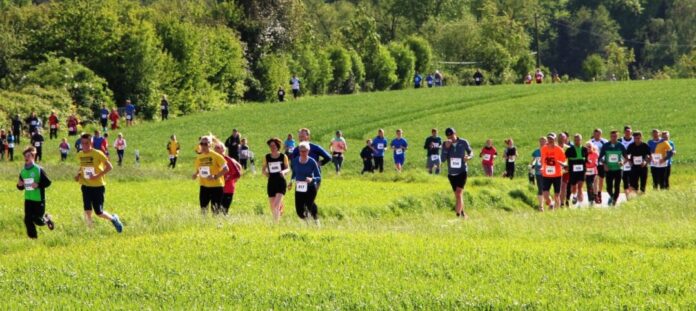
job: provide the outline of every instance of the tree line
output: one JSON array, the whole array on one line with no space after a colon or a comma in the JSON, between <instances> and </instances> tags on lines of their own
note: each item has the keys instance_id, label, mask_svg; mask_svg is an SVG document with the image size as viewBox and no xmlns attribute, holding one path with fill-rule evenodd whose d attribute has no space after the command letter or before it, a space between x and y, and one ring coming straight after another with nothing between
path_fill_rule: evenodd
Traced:
<instances>
[{"instance_id":1,"label":"tree line","mask_svg":"<svg viewBox=\"0 0 696 311\"><path fill-rule=\"evenodd\" d=\"M537 67L548 73L556 73L565 80L580 79L591 81L613 79L696 78L696 4L691 0L528 0L342 0L72 0L54 1L0 0L0 118L7 121L7 114L27 114L31 109L45 114L51 109L74 112L85 118L94 117L101 105L120 106L130 98L144 117L151 118L157 113L160 96L167 94L174 114L214 109L242 101L273 101L278 88L286 88L293 73L302 79L303 92L310 94L346 94L361 91L411 88L414 75L442 71L447 84L473 84L472 74L478 69L483 72L487 84L517 83Z\"/></svg>"}]
</instances>

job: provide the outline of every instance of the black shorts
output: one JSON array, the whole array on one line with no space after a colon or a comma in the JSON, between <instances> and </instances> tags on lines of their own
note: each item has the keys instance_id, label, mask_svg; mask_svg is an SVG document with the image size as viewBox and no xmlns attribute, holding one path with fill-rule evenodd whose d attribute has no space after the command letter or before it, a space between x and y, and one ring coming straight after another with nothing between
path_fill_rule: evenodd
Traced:
<instances>
[{"instance_id":1,"label":"black shorts","mask_svg":"<svg viewBox=\"0 0 696 311\"><path fill-rule=\"evenodd\" d=\"M103 209L105 190L105 186L95 187L83 186L81 187L82 193L83 203L83 207L85 211L93 210L96 215L100 215L103 214Z\"/></svg>"},{"instance_id":2,"label":"black shorts","mask_svg":"<svg viewBox=\"0 0 696 311\"><path fill-rule=\"evenodd\" d=\"M570 174L570 178L569 183L572 185L574 185L580 182L584 182L585 180L585 173L584 171L582 172L571 172Z\"/></svg>"},{"instance_id":3,"label":"black shorts","mask_svg":"<svg viewBox=\"0 0 696 311\"><path fill-rule=\"evenodd\" d=\"M277 193L278 194L282 194L285 195L286 193L287 187L287 183L285 179L286 178L279 177L275 177L271 176L268 180L267 187L267 193L269 198L275 197Z\"/></svg>"},{"instance_id":4,"label":"black shorts","mask_svg":"<svg viewBox=\"0 0 696 311\"><path fill-rule=\"evenodd\" d=\"M597 166L597 171L600 178L605 178L606 174L605 167L603 164Z\"/></svg>"},{"instance_id":5,"label":"black shorts","mask_svg":"<svg viewBox=\"0 0 696 311\"><path fill-rule=\"evenodd\" d=\"M554 193L555 194L560 194L561 182L562 177L543 177L543 191L548 193L553 185Z\"/></svg>"},{"instance_id":6,"label":"black shorts","mask_svg":"<svg viewBox=\"0 0 696 311\"><path fill-rule=\"evenodd\" d=\"M467 172L463 172L457 175L448 175L448 178L453 191L456 191L457 188L464 188L466 184L467 180Z\"/></svg>"},{"instance_id":7,"label":"black shorts","mask_svg":"<svg viewBox=\"0 0 696 311\"><path fill-rule=\"evenodd\" d=\"M199 199L201 209L202 208L206 208L210 203L213 207L213 209L217 208L221 205L224 191L224 187L208 187L200 186Z\"/></svg>"}]
</instances>

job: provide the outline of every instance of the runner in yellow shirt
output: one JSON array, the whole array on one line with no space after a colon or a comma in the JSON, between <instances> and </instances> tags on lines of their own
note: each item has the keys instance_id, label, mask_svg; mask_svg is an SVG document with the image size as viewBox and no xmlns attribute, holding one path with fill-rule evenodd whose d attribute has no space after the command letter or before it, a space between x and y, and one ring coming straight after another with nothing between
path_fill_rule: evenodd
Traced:
<instances>
[{"instance_id":1,"label":"runner in yellow shirt","mask_svg":"<svg viewBox=\"0 0 696 311\"><path fill-rule=\"evenodd\" d=\"M218 214L222 211L221 206L225 182L224 177L229 170L226 162L223 156L211 150L210 145L213 139L208 136L203 136L200 140L199 144L201 153L197 155L194 165L197 171L192 175L192 179L199 179L200 189L199 197L201 209L201 213L205 215L210 203L213 214Z\"/></svg>"},{"instance_id":2,"label":"runner in yellow shirt","mask_svg":"<svg viewBox=\"0 0 696 311\"><path fill-rule=\"evenodd\" d=\"M176 135L171 135L170 140L167 145L167 149L170 163L169 163L168 167L175 168L180 148L180 144L177 140Z\"/></svg>"}]
</instances>

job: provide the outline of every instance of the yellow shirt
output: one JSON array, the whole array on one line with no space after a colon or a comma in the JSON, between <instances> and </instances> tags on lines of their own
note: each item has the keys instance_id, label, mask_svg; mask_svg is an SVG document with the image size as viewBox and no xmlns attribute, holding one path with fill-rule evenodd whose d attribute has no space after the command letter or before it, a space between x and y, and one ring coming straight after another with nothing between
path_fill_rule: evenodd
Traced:
<instances>
[{"instance_id":1,"label":"yellow shirt","mask_svg":"<svg viewBox=\"0 0 696 311\"><path fill-rule=\"evenodd\" d=\"M195 166L198 172L200 185L206 187L224 187L225 182L223 174L220 174L226 165L225 157L213 151L210 151L204 154L202 153L197 155L195 162ZM220 177L213 180L207 178L213 175L220 175Z\"/></svg>"},{"instance_id":2,"label":"yellow shirt","mask_svg":"<svg viewBox=\"0 0 696 311\"><path fill-rule=\"evenodd\" d=\"M178 151L180 148L178 141L173 141L173 140L169 142L167 146L168 147L169 155L178 155Z\"/></svg>"},{"instance_id":3,"label":"yellow shirt","mask_svg":"<svg viewBox=\"0 0 696 311\"><path fill-rule=\"evenodd\" d=\"M87 179L87 176L93 176L101 173L105 168L108 161L107 157L100 151L92 148L89 152L80 151L77 155L80 163L80 176L79 183L85 186L92 187L106 186L105 176L95 179Z\"/></svg>"},{"instance_id":4,"label":"yellow shirt","mask_svg":"<svg viewBox=\"0 0 696 311\"><path fill-rule=\"evenodd\" d=\"M655 155L658 155L660 159L666 159L667 157L667 153L672 150L672 148L668 141L664 141L656 145L653 157L654 165L652 166L657 167L666 167L668 163L667 162L663 163L659 163L659 160L656 159Z\"/></svg>"}]
</instances>

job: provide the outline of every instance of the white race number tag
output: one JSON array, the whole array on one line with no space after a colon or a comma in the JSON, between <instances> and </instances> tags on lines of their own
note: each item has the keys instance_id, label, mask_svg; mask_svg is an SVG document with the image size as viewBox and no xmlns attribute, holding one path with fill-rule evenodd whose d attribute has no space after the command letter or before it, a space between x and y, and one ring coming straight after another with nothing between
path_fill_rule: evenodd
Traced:
<instances>
[{"instance_id":1,"label":"white race number tag","mask_svg":"<svg viewBox=\"0 0 696 311\"><path fill-rule=\"evenodd\" d=\"M590 176L595 175L596 175L597 171L597 169L595 168L588 168L586 172L586 175Z\"/></svg>"},{"instance_id":2,"label":"white race number tag","mask_svg":"<svg viewBox=\"0 0 696 311\"><path fill-rule=\"evenodd\" d=\"M102 114L101 117L103 119L107 119L107 114Z\"/></svg>"},{"instance_id":3,"label":"white race number tag","mask_svg":"<svg viewBox=\"0 0 696 311\"><path fill-rule=\"evenodd\" d=\"M435 154L430 156L431 161L439 161L439 155Z\"/></svg>"},{"instance_id":4,"label":"white race number tag","mask_svg":"<svg viewBox=\"0 0 696 311\"><path fill-rule=\"evenodd\" d=\"M95 168L93 167L83 167L83 175L85 179L89 179L93 176L95 175Z\"/></svg>"},{"instance_id":5,"label":"white race number tag","mask_svg":"<svg viewBox=\"0 0 696 311\"><path fill-rule=\"evenodd\" d=\"M582 172L583 170L583 165L581 164L575 164L577 165L573 165L573 172Z\"/></svg>"},{"instance_id":6,"label":"white race number tag","mask_svg":"<svg viewBox=\"0 0 696 311\"><path fill-rule=\"evenodd\" d=\"M34 146L37 147L41 147L41 142L38 142L38 141L34 143Z\"/></svg>"},{"instance_id":7,"label":"white race number tag","mask_svg":"<svg viewBox=\"0 0 696 311\"><path fill-rule=\"evenodd\" d=\"M611 163L618 163L619 161L619 155L617 154L610 154L609 157L608 162Z\"/></svg>"},{"instance_id":8,"label":"white race number tag","mask_svg":"<svg viewBox=\"0 0 696 311\"><path fill-rule=\"evenodd\" d=\"M484 154L483 156L483 160L486 161L490 161L491 159L491 155L489 154Z\"/></svg>"},{"instance_id":9,"label":"white race number tag","mask_svg":"<svg viewBox=\"0 0 696 311\"><path fill-rule=\"evenodd\" d=\"M24 184L25 190L29 191L34 190L33 186L34 182L34 179L32 178L26 178L22 181L24 181Z\"/></svg>"},{"instance_id":10,"label":"white race number tag","mask_svg":"<svg viewBox=\"0 0 696 311\"><path fill-rule=\"evenodd\" d=\"M14 143L9 143L8 146L8 148L14 148L15 144L14 146Z\"/></svg>"},{"instance_id":11,"label":"white race number tag","mask_svg":"<svg viewBox=\"0 0 696 311\"><path fill-rule=\"evenodd\" d=\"M308 183L303 181L298 181L296 184L296 191L302 193L306 193L308 189Z\"/></svg>"},{"instance_id":12,"label":"white race number tag","mask_svg":"<svg viewBox=\"0 0 696 311\"><path fill-rule=\"evenodd\" d=\"M432 147L435 148L439 148L440 146L440 144L438 143L432 143Z\"/></svg>"},{"instance_id":13,"label":"white race number tag","mask_svg":"<svg viewBox=\"0 0 696 311\"><path fill-rule=\"evenodd\" d=\"M460 158L451 158L450 161L450 167L453 168L458 169L462 167L462 159Z\"/></svg>"},{"instance_id":14,"label":"white race number tag","mask_svg":"<svg viewBox=\"0 0 696 311\"><path fill-rule=\"evenodd\" d=\"M643 164L643 158L641 157L633 157L633 164L639 166Z\"/></svg>"},{"instance_id":15,"label":"white race number tag","mask_svg":"<svg viewBox=\"0 0 696 311\"><path fill-rule=\"evenodd\" d=\"M556 167L554 166L546 166L545 171L546 174L549 175L555 175L556 173Z\"/></svg>"},{"instance_id":16,"label":"white race number tag","mask_svg":"<svg viewBox=\"0 0 696 311\"><path fill-rule=\"evenodd\" d=\"M201 166L199 169L199 173L200 177L205 178L209 177L210 175L210 167L208 166Z\"/></svg>"},{"instance_id":17,"label":"white race number tag","mask_svg":"<svg viewBox=\"0 0 696 311\"><path fill-rule=\"evenodd\" d=\"M76 131L76 128L74 127L69 127L69 131L72 132Z\"/></svg>"},{"instance_id":18,"label":"white race number tag","mask_svg":"<svg viewBox=\"0 0 696 311\"><path fill-rule=\"evenodd\" d=\"M269 162L269 172L272 173L277 173L281 172L281 162Z\"/></svg>"},{"instance_id":19,"label":"white race number tag","mask_svg":"<svg viewBox=\"0 0 696 311\"><path fill-rule=\"evenodd\" d=\"M384 144L381 143L377 145L377 149L382 150L384 149Z\"/></svg>"},{"instance_id":20,"label":"white race number tag","mask_svg":"<svg viewBox=\"0 0 696 311\"><path fill-rule=\"evenodd\" d=\"M51 130L52 129L56 129L57 128L56 125L50 125Z\"/></svg>"},{"instance_id":21,"label":"white race number tag","mask_svg":"<svg viewBox=\"0 0 696 311\"><path fill-rule=\"evenodd\" d=\"M127 120L131 120L132 118L132 116L131 115L127 115L126 118Z\"/></svg>"},{"instance_id":22,"label":"white race number tag","mask_svg":"<svg viewBox=\"0 0 696 311\"><path fill-rule=\"evenodd\" d=\"M506 161L511 162L515 162L516 158L516 156L512 155L514 156L508 156L508 160Z\"/></svg>"},{"instance_id":23,"label":"white race number tag","mask_svg":"<svg viewBox=\"0 0 696 311\"><path fill-rule=\"evenodd\" d=\"M632 166L630 162L627 162L623 164L623 171L630 171Z\"/></svg>"},{"instance_id":24,"label":"white race number tag","mask_svg":"<svg viewBox=\"0 0 696 311\"><path fill-rule=\"evenodd\" d=\"M395 149L395 153L396 155L400 155L403 154L403 149Z\"/></svg>"}]
</instances>

